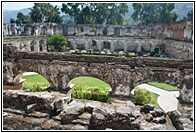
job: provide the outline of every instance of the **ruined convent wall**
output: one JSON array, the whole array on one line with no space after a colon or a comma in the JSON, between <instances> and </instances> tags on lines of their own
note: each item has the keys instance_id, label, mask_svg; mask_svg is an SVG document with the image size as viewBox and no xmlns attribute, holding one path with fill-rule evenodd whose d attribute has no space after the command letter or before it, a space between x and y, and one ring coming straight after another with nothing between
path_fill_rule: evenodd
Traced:
<instances>
[{"instance_id":1,"label":"ruined convent wall","mask_svg":"<svg viewBox=\"0 0 196 133\"><path fill-rule=\"evenodd\" d=\"M183 95L181 96L184 100L188 102L192 101L193 91L193 60L186 60L163 58L137 57L131 58L108 56L82 55L61 53L31 52L20 52L16 51L8 46L4 46L3 65L3 84L12 84L18 74L29 71L38 73L44 76L50 83L50 87L54 89L65 89L67 84L75 77L84 76L89 76L101 79L110 85L112 89L112 95L125 96L129 96L132 89L138 85L144 83L151 81L161 82L169 84L175 86L179 88Z\"/></svg>"},{"instance_id":2,"label":"ruined convent wall","mask_svg":"<svg viewBox=\"0 0 196 133\"><path fill-rule=\"evenodd\" d=\"M161 51L162 54L166 54L171 56L172 58L187 59L192 59L193 57L193 46L191 42L178 41L165 39L152 39L148 37L139 38L137 37L125 37L99 36L83 36L79 37L73 36L66 36L66 38L69 44L69 48L73 49L86 50L92 49L94 50L101 51L106 49L112 52L117 51L122 51L126 53L129 52L152 52L156 46L160 47ZM5 37L3 38L3 42L4 44L8 44L10 43L16 46L18 50L23 51L34 51L38 52L40 51L47 50L47 43L46 43L49 36L28 36L24 37L22 36L19 36L15 37ZM64 47L65 52L66 51L66 47Z\"/></svg>"},{"instance_id":3,"label":"ruined convent wall","mask_svg":"<svg viewBox=\"0 0 196 133\"><path fill-rule=\"evenodd\" d=\"M9 36L14 36L18 35L27 36L51 35L56 34L62 34L66 36L87 36L85 35L92 36L119 36L126 37L124 36L135 37L149 37L160 38L158 37L175 39L183 41L191 41L193 40L192 35L193 37L193 25L191 21L189 21L183 20L185 21L181 21L168 24L157 24L153 27L147 26L142 26L130 25L132 26L124 25L105 25L85 24L69 25L65 24L47 23L37 23L20 25L12 24L5 24L4 22L3 29L3 35L4 37Z\"/></svg>"}]
</instances>

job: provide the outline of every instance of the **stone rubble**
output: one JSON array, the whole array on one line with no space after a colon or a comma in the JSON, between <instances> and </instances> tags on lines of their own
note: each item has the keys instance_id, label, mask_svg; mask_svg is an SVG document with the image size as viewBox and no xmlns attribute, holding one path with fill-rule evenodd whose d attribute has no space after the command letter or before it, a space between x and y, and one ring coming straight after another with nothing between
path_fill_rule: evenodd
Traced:
<instances>
[{"instance_id":1,"label":"stone rubble","mask_svg":"<svg viewBox=\"0 0 196 133\"><path fill-rule=\"evenodd\" d=\"M143 106L137 106L129 100L125 102L120 106L115 106L111 104L96 101L81 99L71 99L70 101L66 101L66 97L70 97L69 95L65 96L56 95L52 93L46 92L27 92L19 90L3 90L3 98L4 102L3 107L3 115L4 113L3 122L3 129L6 130L177 130L181 130L184 128L179 125L179 121L180 115L176 111L166 114L162 110L154 108L152 105L147 104ZM170 123L170 128L167 124L171 120L174 126ZM178 125L174 125L177 121ZM170 119L167 118L169 114Z\"/></svg>"}]
</instances>

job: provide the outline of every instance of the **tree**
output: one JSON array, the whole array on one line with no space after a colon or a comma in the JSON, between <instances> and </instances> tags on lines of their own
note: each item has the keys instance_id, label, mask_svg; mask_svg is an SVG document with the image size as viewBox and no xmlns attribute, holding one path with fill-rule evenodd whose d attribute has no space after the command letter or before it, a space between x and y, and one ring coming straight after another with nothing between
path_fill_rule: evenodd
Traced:
<instances>
[{"instance_id":1,"label":"tree","mask_svg":"<svg viewBox=\"0 0 196 133\"><path fill-rule=\"evenodd\" d=\"M55 46L53 47L59 51L61 51L63 46L66 46L68 43L63 35L57 34L56 35L52 35L47 41L47 44L53 46Z\"/></svg>"},{"instance_id":2,"label":"tree","mask_svg":"<svg viewBox=\"0 0 196 133\"><path fill-rule=\"evenodd\" d=\"M34 22L51 22L60 23L62 22L62 18L60 16L59 8L57 8L57 6L54 7L48 3L34 3L34 4L33 8L28 8L31 10L29 14L30 19Z\"/></svg>"},{"instance_id":3,"label":"tree","mask_svg":"<svg viewBox=\"0 0 196 133\"><path fill-rule=\"evenodd\" d=\"M62 6L61 11L65 13L65 14L69 14L72 19L73 19L75 24L122 24L124 20L122 15L124 15L127 11L128 13L128 5L124 3L66 3L68 4L63 3Z\"/></svg>"},{"instance_id":4,"label":"tree","mask_svg":"<svg viewBox=\"0 0 196 133\"><path fill-rule=\"evenodd\" d=\"M14 18L10 18L10 23L16 23L16 20Z\"/></svg>"},{"instance_id":5,"label":"tree","mask_svg":"<svg viewBox=\"0 0 196 133\"><path fill-rule=\"evenodd\" d=\"M193 9L191 9L187 14L187 18L190 20L193 20Z\"/></svg>"},{"instance_id":6,"label":"tree","mask_svg":"<svg viewBox=\"0 0 196 133\"><path fill-rule=\"evenodd\" d=\"M24 15L22 12L18 12L16 22L18 24L26 24L31 23L30 19L28 15Z\"/></svg>"},{"instance_id":7,"label":"tree","mask_svg":"<svg viewBox=\"0 0 196 133\"><path fill-rule=\"evenodd\" d=\"M57 4L54 8L53 6L53 11L51 13L48 17L48 21L50 22L61 23L63 22L63 19L60 15L61 13L58 7L57 8Z\"/></svg>"},{"instance_id":8,"label":"tree","mask_svg":"<svg viewBox=\"0 0 196 133\"><path fill-rule=\"evenodd\" d=\"M166 23L175 22L177 18L177 16L176 12L171 11L175 8L174 7L175 3L133 3L134 12L133 13L131 17L135 20L133 21L139 22L139 24L144 25L154 25L156 23Z\"/></svg>"}]
</instances>

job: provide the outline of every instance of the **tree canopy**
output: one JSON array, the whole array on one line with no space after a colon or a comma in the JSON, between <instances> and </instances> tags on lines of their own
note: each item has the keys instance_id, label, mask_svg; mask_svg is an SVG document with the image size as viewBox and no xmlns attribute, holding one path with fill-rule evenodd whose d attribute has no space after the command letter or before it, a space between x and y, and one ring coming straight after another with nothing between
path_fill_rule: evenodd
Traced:
<instances>
[{"instance_id":1,"label":"tree canopy","mask_svg":"<svg viewBox=\"0 0 196 133\"><path fill-rule=\"evenodd\" d=\"M68 44L68 43L63 35L57 34L56 35L52 35L47 41L47 44L53 46L55 46L53 47L59 51L61 51L62 47Z\"/></svg>"},{"instance_id":2,"label":"tree canopy","mask_svg":"<svg viewBox=\"0 0 196 133\"><path fill-rule=\"evenodd\" d=\"M34 6L31 8L29 8L30 10L29 16L33 23L34 22L51 22L60 23L62 22L62 18L60 16L59 8L57 8L57 6L54 7L48 3L34 3Z\"/></svg>"},{"instance_id":3,"label":"tree canopy","mask_svg":"<svg viewBox=\"0 0 196 133\"><path fill-rule=\"evenodd\" d=\"M139 22L139 24L144 25L154 25L156 23L166 23L175 22L177 18L177 16L176 12L172 11L174 8L175 3L133 3L134 13L133 11L132 17L134 20Z\"/></svg>"},{"instance_id":4,"label":"tree canopy","mask_svg":"<svg viewBox=\"0 0 196 133\"><path fill-rule=\"evenodd\" d=\"M65 13L65 14L69 14L72 19L73 19L75 24L122 24L124 21L122 14L123 15L128 12L128 5L125 3L67 3L63 3L62 6L61 11Z\"/></svg>"}]
</instances>

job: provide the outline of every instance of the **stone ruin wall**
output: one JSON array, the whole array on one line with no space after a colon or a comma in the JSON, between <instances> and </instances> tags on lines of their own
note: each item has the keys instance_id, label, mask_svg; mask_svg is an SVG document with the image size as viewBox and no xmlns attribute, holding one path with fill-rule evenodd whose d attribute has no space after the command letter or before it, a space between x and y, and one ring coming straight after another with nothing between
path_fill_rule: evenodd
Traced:
<instances>
[{"instance_id":1,"label":"stone ruin wall","mask_svg":"<svg viewBox=\"0 0 196 133\"><path fill-rule=\"evenodd\" d=\"M55 89L60 88L65 89L67 84L75 77L84 76L89 76L101 79L110 85L112 89L112 95L125 96L129 96L132 89L139 84L148 82L153 81L166 83L178 87L183 95L181 96L184 101L189 102L193 102L193 60L185 60L177 59L161 58L139 57L127 58L121 57L88 55L82 55L61 53L31 52L15 52L8 47L9 46L4 46L4 53L3 58L4 62L3 67L3 77L4 85L8 84L12 84L15 78L20 72L24 72L29 71L38 73L45 77L50 83L50 87Z\"/></svg>"},{"instance_id":2,"label":"stone ruin wall","mask_svg":"<svg viewBox=\"0 0 196 133\"><path fill-rule=\"evenodd\" d=\"M145 26L138 26L134 25L130 26L126 25L104 25L86 24L68 25L64 24L48 23L42 23L26 24L22 25L10 24L3 23L3 35L4 37L9 36L34 36L45 35L62 34L65 36L86 36L84 35L93 36L117 36L126 37L124 36L133 37L142 37L167 38L179 40L184 41L192 41L193 39L193 23L190 21L183 20L185 21L181 21L168 24L157 24L153 27Z\"/></svg>"},{"instance_id":3,"label":"stone ruin wall","mask_svg":"<svg viewBox=\"0 0 196 133\"><path fill-rule=\"evenodd\" d=\"M3 129L6 130L184 130L192 130L193 126L190 125L188 129L186 128L187 123L183 125L183 120L178 111L164 112L149 105L139 106L135 106L132 102L131 95L125 103L121 103L121 105L109 104L96 101L76 99L70 99L70 92L66 95L61 93L39 92L31 92L19 90L3 90ZM4 81L12 80L19 74L19 70L24 71L32 71L37 72L49 80L51 86L61 87L75 77L85 75L96 77L101 79L108 83L112 80L113 93L121 97L128 94L129 96L131 89L127 86L132 86L133 87L143 82L152 81L159 81L178 86L181 90L181 98L187 102L193 102L193 74L192 70L193 64L192 60L169 59L157 58L146 58L142 57L128 58L118 57L98 56L76 55L57 53L46 53L40 52L36 53L32 52L18 52L13 48L11 51L10 47L5 46L4 49L3 61Z\"/></svg>"},{"instance_id":4,"label":"stone ruin wall","mask_svg":"<svg viewBox=\"0 0 196 133\"><path fill-rule=\"evenodd\" d=\"M166 54L173 58L188 59L192 59L193 57L193 46L191 42L178 41L174 40L160 39L140 38L122 37L114 37L108 36L110 37L102 36L103 37L95 36L89 36L91 37L83 36L79 37L73 36L66 36L67 40L69 44L68 47L63 47L66 52L67 48L72 49L86 50L93 49L98 51L107 50L112 51L110 52L118 51L122 51L126 53L129 52L133 52L137 53L142 52L149 52L153 51L156 46L159 46L161 50L161 53ZM4 44L8 44L10 43L15 45L19 51L33 51L37 52L45 50L47 50L47 46L46 43L49 36L28 36L24 37L22 36L18 36L16 37L5 37L3 38L3 42Z\"/></svg>"}]
</instances>

